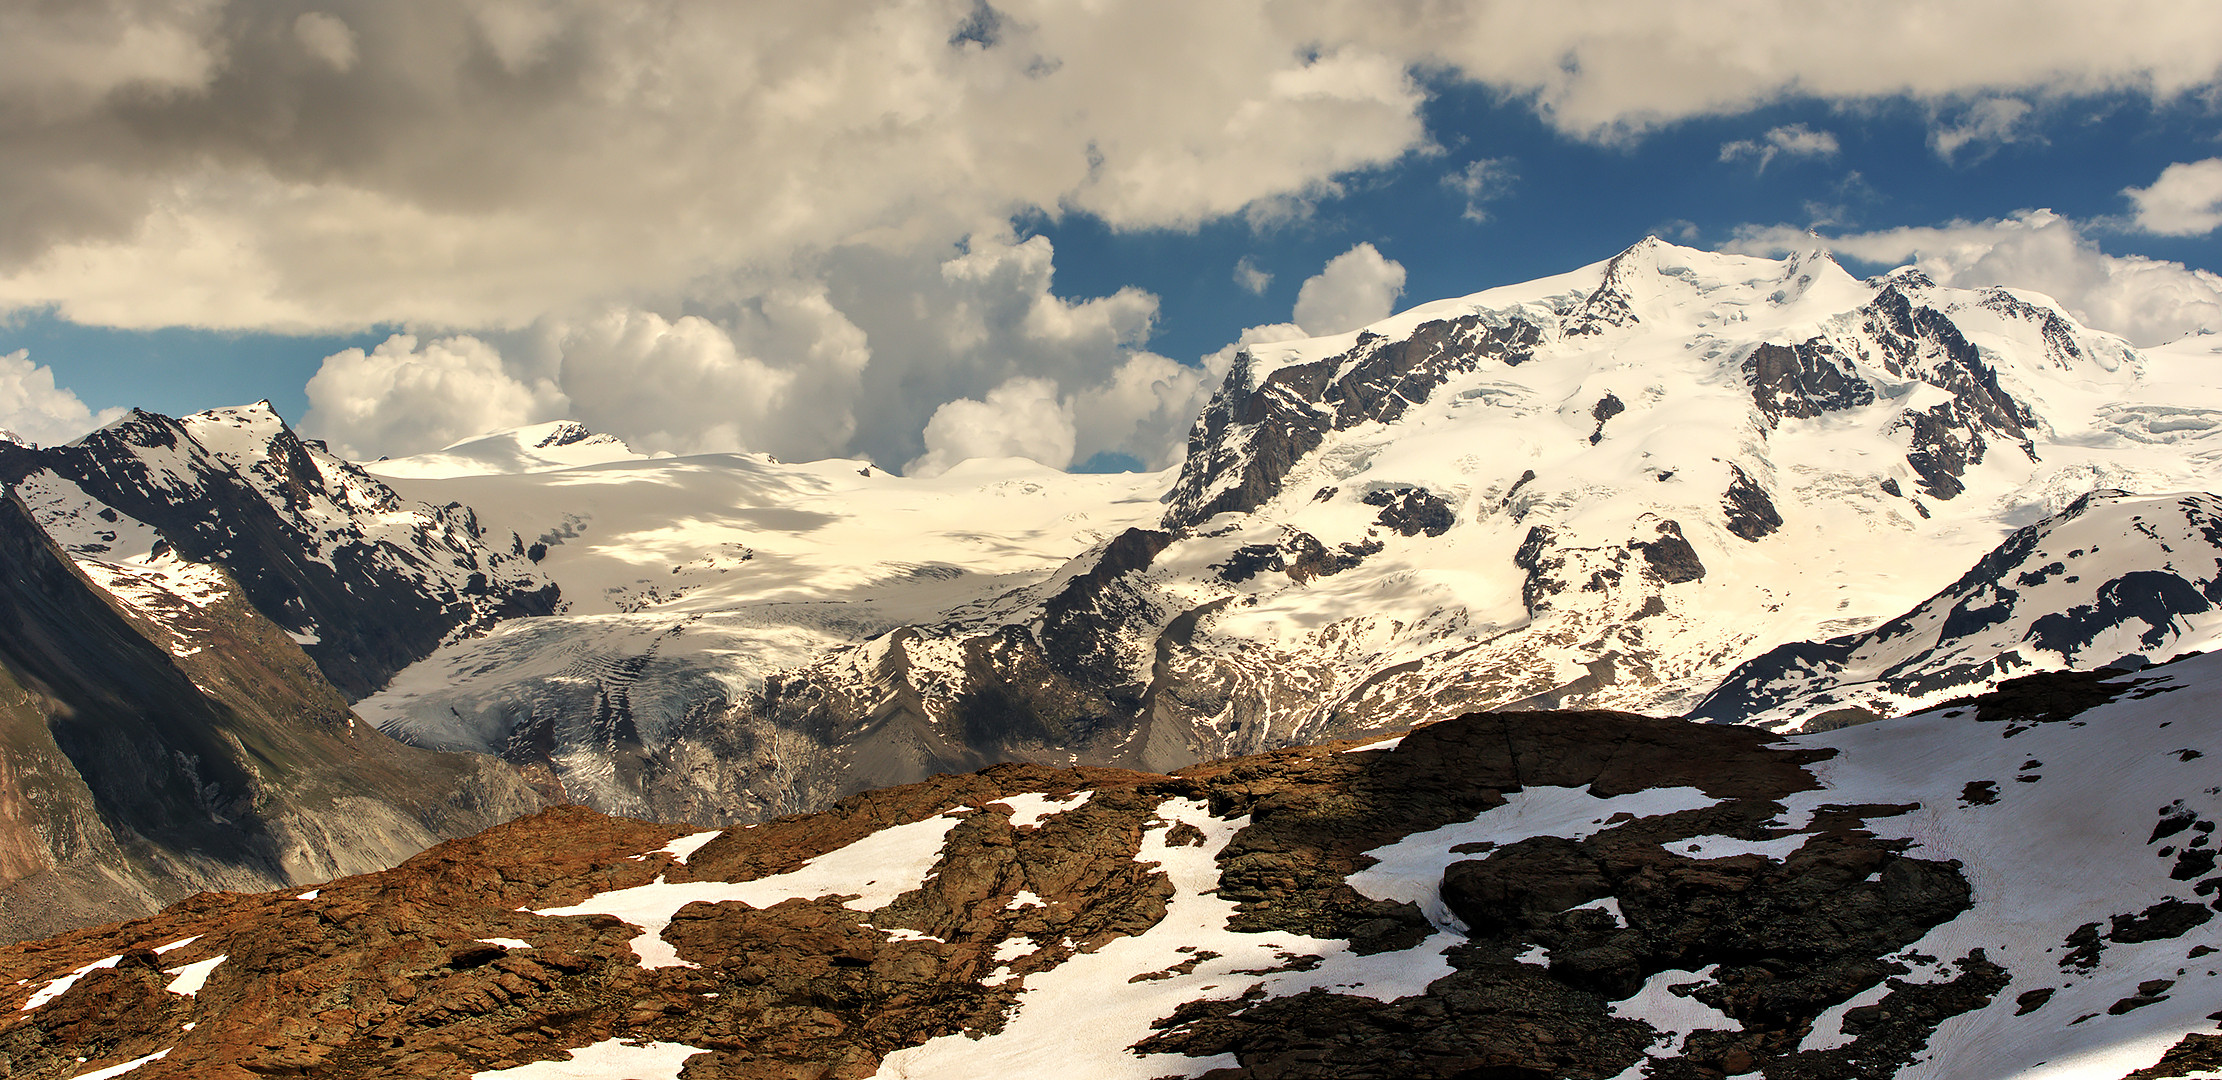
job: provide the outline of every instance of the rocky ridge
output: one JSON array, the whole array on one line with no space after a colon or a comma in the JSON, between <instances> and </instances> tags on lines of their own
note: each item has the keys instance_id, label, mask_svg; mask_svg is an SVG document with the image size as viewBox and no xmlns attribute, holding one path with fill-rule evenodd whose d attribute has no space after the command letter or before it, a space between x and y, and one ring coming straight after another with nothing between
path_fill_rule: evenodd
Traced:
<instances>
[{"instance_id":1,"label":"rocky ridge","mask_svg":"<svg viewBox=\"0 0 2222 1080\"><path fill-rule=\"evenodd\" d=\"M23 937L149 911L197 889L257 889L386 867L432 843L534 810L541 802L510 767L488 757L421 751L398 744L357 719L300 646L244 599L244 588L220 567L167 560L134 568L77 562L53 543L22 499L11 493L0 503L0 749L0 936Z\"/></svg>"},{"instance_id":2,"label":"rocky ridge","mask_svg":"<svg viewBox=\"0 0 2222 1080\"><path fill-rule=\"evenodd\" d=\"M192 579L218 566L249 603L299 641L329 681L353 699L370 693L442 644L483 630L504 618L552 613L559 600L558 588L535 570L519 537L489 535L467 506L411 504L360 468L304 442L264 403L173 419L139 410L69 445L39 449L0 444L0 478L70 555L94 566L96 575L127 574L135 586L126 593L165 592L169 577Z\"/></svg>"},{"instance_id":3,"label":"rocky ridge","mask_svg":"<svg viewBox=\"0 0 2222 1080\"><path fill-rule=\"evenodd\" d=\"M1991 1077L2072 1058L2090 1075L2180 1075L2210 1041L2217 800L2195 760L2222 740L2196 701L2222 670L2203 656L2134 676L2038 675L1939 712L1784 740L1753 730L1585 711L1464 715L1385 742L1295 748L1161 775L1018 764L855 796L822 813L705 834L562 808L442 845L396 868L299 894L204 894L153 917L0 950L0 1048L14 1077L62 1077L109 1065L141 1077L333 1076L582 1077L1004 1077L1059 1071L1133 1077Z\"/></svg>"},{"instance_id":4,"label":"rocky ridge","mask_svg":"<svg viewBox=\"0 0 2222 1080\"><path fill-rule=\"evenodd\" d=\"M1811 730L1897 715L1993 686L2016 674L2040 670L2132 669L2213 647L2222 595L2222 499L2204 493L2139 497L2115 490L2087 494L2060 514L2017 531L1945 591L1871 630L1819 642L1786 643L1738 666L1690 715L1712 721Z\"/></svg>"}]
</instances>

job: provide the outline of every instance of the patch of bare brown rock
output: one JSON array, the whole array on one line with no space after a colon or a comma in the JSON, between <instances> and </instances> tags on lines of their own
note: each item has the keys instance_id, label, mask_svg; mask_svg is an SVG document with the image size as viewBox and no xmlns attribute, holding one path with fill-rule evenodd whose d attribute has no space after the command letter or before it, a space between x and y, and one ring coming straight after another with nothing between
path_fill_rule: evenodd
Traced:
<instances>
[{"instance_id":1,"label":"patch of bare brown rock","mask_svg":"<svg viewBox=\"0 0 2222 1080\"><path fill-rule=\"evenodd\" d=\"M1618 822L1581 841L1545 837L1469 854L1445 873L1445 897L1474 930L1427 994L1389 1002L1323 992L1193 1003L1161 1021L1142 1051L1235 1057L1211 1077L1612 1077L1640 1060L1655 1033L1609 1009L1660 970L1719 967L1707 1000L1745 1028L1693 1038L1687 1055L1654 1063L1655 1077L1715 1077L1761 1070L1772 1080L1880 1074L1918 1049L1939 1020L1987 1001L2004 977L1980 955L1961 958L1957 982L1902 988L1846 1020L1851 1045L1820 1055L1794 1049L1819 1012L1908 969L1887 958L1969 903L1956 867L1907 857L1861 827L1901 806L1826 809L1786 864L1755 856L1701 861L1676 852L1673 840L1708 834L1767 839L1784 796L1813 787L1814 751L1786 748L1761 732L1594 712L1470 715L1414 731L1395 750L1349 753L1345 742L1198 766L1175 775L1011 765L856 796L825 812L729 830L683 862L655 850L690 830L561 807L434 848L387 872L340 879L305 900L282 894L201 894L148 918L0 949L0 1077L61 1078L168 1050L131 1080L365 1077L455 1078L547 1059L611 1037L701 1046L683 1076L802 1080L872 1076L884 1054L940 1035L998 1031L1029 975L1159 922L1173 889L1155 865L1134 859L1163 799L1206 799L1216 815L1251 819L1220 856L1222 897L1241 903L1234 929L1350 939L1361 953L1409 949L1432 931L1415 906L1366 899L1344 881L1372 848L1483 812L1523 786L1586 786L1599 797L1663 786L1695 786L1720 801L1702 810ZM968 807L925 882L876 912L849 910L838 895L755 908L739 901L683 907L662 935L691 966L644 968L629 945L637 930L608 916L542 917L531 912L654 881L745 880L781 873L880 830ZM1017 828L999 798L1092 790L1078 807ZM195 995L166 990L180 967L224 955ZM1007 966L1019 979L988 982L999 946L1023 935L1038 944ZM60 975L119 954L34 1010L20 1007ZM1626 923L1577 904L1616 896ZM1513 959L1536 944L1549 948L1548 967Z\"/></svg>"}]
</instances>

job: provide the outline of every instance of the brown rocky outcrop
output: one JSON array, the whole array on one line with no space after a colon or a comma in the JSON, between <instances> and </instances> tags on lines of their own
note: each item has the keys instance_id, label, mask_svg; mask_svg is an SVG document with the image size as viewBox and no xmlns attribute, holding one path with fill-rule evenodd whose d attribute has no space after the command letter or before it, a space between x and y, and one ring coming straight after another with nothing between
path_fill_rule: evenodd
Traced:
<instances>
[{"instance_id":1,"label":"brown rocky outcrop","mask_svg":"<svg viewBox=\"0 0 2222 1080\"><path fill-rule=\"evenodd\" d=\"M1231 931L1347 940L1356 954L1408 951L1419 964L1440 931L1411 903L1368 899L1345 880L1399 838L1471 819L1526 788L1581 788L1600 800L1661 787L1702 791L1699 809L1612 820L1584 838L1545 837L1451 855L1442 894L1469 927L1426 992L1389 1001L1334 992L1207 994L1165 1015L1136 1051L1234 1059L1211 1076L1613 1076L1639 1060L1657 1033L1612 1006L1661 971L1714 967L1702 997L1743 1029L1691 1035L1686 1052L1654 1061L1654 1076L1716 1076L1731 1065L1763 1064L1769 1077L1844 1076L1906 1058L1941 1018L1989 1000L2001 977L1980 955L1963 958L1958 980L1897 989L1863 1025L1849 1046L1817 1056L1794 1051L1815 1014L1905 970L1888 955L1967 906L1968 888L1952 866L1904 856L1861 826L1904 806L1829 807L1788 863L1753 856L1701 859L1675 848L1697 834L1766 839L1786 797L1817 786L1807 767L1828 753L1784 747L1762 732L1592 712L1473 715L1415 730L1391 751L1312 746L1201 766L1173 775L1013 764L855 796L826 811L728 830L682 859L660 849L689 831L561 807L437 847L390 871L339 880L311 894L200 894L158 915L0 951L0 1050L9 1076L53 1079L167 1050L133 1077L470 1077L618 1038L695 1046L686 1077L869 1077L888 1053L948 1034L991 1037L1008 1023L1030 977L1161 926L1179 890L1143 848L1208 844L1203 832L1166 814L1191 800L1241 827L1218 851L1218 899L1238 904ZM847 906L858 894L686 903L660 932L680 964L643 966L635 927L610 916L533 914L650 883L745 882L789 872L887 829L946 822L930 872L870 911ZM1182 978L1219 954L1190 946L1170 968L1133 971L1124 984ZM1304 971L1322 959L1284 953L1283 966L1229 977ZM167 988L195 963L208 977L191 996ZM1615 896L1619 915L1579 905ZM1541 946L1548 964L1518 962Z\"/></svg>"}]
</instances>

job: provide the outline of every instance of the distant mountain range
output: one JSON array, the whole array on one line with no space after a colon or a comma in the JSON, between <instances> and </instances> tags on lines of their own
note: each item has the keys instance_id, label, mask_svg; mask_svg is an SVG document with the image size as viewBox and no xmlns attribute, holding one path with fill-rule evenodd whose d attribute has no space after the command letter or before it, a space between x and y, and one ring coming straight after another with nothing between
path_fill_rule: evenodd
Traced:
<instances>
[{"instance_id":1,"label":"distant mountain range","mask_svg":"<svg viewBox=\"0 0 2222 1080\"><path fill-rule=\"evenodd\" d=\"M403 1076L482 1080L680 1077L1438 1077L1474 1080L2208 1075L2222 1065L2213 1009L2221 727L2199 704L2222 683L2212 646L2222 602L2222 357L2205 338L2135 350L2030 292L1943 290L1910 270L1858 281L1820 252L1764 261L1644 241L1604 264L1414 309L1352 334L1250 347L1195 424L1183 464L1162 474L1068 475L1025 461L969 461L936 478L895 477L864 462L649 456L567 421L496 433L418 457L352 464L297 436L264 404L173 419L138 412L63 448L0 444L0 935L53 938L0 948L0 1076Z\"/></svg>"},{"instance_id":2,"label":"distant mountain range","mask_svg":"<svg viewBox=\"0 0 2222 1080\"><path fill-rule=\"evenodd\" d=\"M1608 261L1555 277L1421 306L1351 334L1249 347L1195 425L1183 464L1163 474L1069 475L1023 461L971 461L933 479L893 476L862 461L783 463L761 455L645 456L569 421L498 433L418 457L350 464L295 436L265 404L172 419L137 412L69 447L0 446L0 469L24 544L134 637L48 650L98 668L111 646L146 655L233 710L260 711L478 778L470 794L443 780L414 790L359 769L361 794L430 829L356 851L345 836L223 857L268 884L389 862L411 845L552 800L702 827L821 809L849 794L1010 761L1170 772L1203 761L1403 728L1479 709L1609 708L1800 731L1925 708L2036 671L2153 664L2208 647L2222 554L2213 495L2222 395L2211 338L2139 351L2027 291L1942 289L1910 269L1859 281L1819 251L1771 261L1644 241ZM232 805L290 770L208 718L150 721L149 750L107 762L66 734L77 699L40 689L15 769L82 780L122 853L151 827L114 809L134 785L175 793L140 817L170 821L180 800ZM27 801L20 867L153 863L51 839L55 803ZM22 645L7 668L25 686L67 682ZM217 662L288 672L283 684L193 674ZM141 909L203 879L180 872L131 894ZM165 717L175 695L148 690L132 715ZM25 627L86 621L42 608ZM204 776L216 759L240 762L232 780Z\"/></svg>"},{"instance_id":3,"label":"distant mountain range","mask_svg":"<svg viewBox=\"0 0 2222 1080\"><path fill-rule=\"evenodd\" d=\"M1887 714L2033 670L2165 658L2204 646L2207 619L2175 588L2162 626L2136 620L2156 609L2100 593L2143 572L2176 575L2203 596L2207 541L2177 524L2171 551L2141 538L2138 511L2082 513L2072 531L2122 531L2085 574L2063 574L1974 641L1968 618L1943 626L1882 690L1792 688L1777 674L1742 717L1730 672L1785 643L1883 631L1980 562L2016 561L1992 550L2099 491L2198 492L2212 485L2222 398L2211 340L2137 351L2029 292L1943 290L1910 270L1858 281L1821 252L1768 261L1645 241L1606 262L1554 278L1425 305L1349 335L1250 347L1196 424L1181 468L1161 476L1069 477L1020 462L975 462L931 481L890 476L860 461L791 465L748 454L649 459L565 425L545 425L365 468L408 498L473 507L490 532L544 546L536 570L560 585L566 610L449 643L358 706L383 729L425 746L495 753L548 768L571 798L611 811L707 824L817 808L851 792L1010 759L1155 770L1490 708L1602 707L1802 726L1793 698ZM2013 638L2041 615L2088 607L2072 648Z\"/></svg>"}]
</instances>

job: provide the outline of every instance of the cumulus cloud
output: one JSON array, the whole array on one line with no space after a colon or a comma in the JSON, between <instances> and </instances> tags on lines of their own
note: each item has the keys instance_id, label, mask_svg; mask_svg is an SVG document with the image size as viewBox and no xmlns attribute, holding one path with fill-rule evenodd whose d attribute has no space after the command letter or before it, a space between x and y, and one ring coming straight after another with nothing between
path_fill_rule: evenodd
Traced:
<instances>
[{"instance_id":1,"label":"cumulus cloud","mask_svg":"<svg viewBox=\"0 0 2222 1080\"><path fill-rule=\"evenodd\" d=\"M1401 263L1384 258L1371 243L1362 242L1330 260L1320 273L1303 282L1293 312L1293 321L1311 337L1348 331L1386 317L1404 288L1407 273Z\"/></svg>"},{"instance_id":2,"label":"cumulus cloud","mask_svg":"<svg viewBox=\"0 0 2222 1080\"><path fill-rule=\"evenodd\" d=\"M1090 213L1117 227L1185 227L1321 186L1428 145L1407 60L1357 42L1325 45L1289 31L1266 4L1006 5L993 34L959 35L975 8L965 1L774 6L683 0L617 6L592 0L333 0L314 11L222 0L177 4L40 5L1 17L0 88L0 306L48 304L86 323L309 330L392 322L478 328L523 326L544 313L623 300L655 304L753 270L791 268L847 243L929 251L1025 209ZM86 71L52 63L43 52L104 56Z\"/></svg>"},{"instance_id":3,"label":"cumulus cloud","mask_svg":"<svg viewBox=\"0 0 2222 1080\"><path fill-rule=\"evenodd\" d=\"M2135 222L2137 227L2151 233L2174 236L2194 236L2209 233L2222 226L2222 158L2212 158L2197 162L2172 164L2166 168L2150 187L2130 188L2122 192L2135 204Z\"/></svg>"},{"instance_id":4,"label":"cumulus cloud","mask_svg":"<svg viewBox=\"0 0 2222 1080\"><path fill-rule=\"evenodd\" d=\"M1510 158L1482 158L1472 162L1459 171L1447 175L1442 179L1445 186L1463 195L1466 203L1461 216L1466 220L1481 224L1489 219L1485 204L1507 196L1510 184L1517 178L1511 167Z\"/></svg>"},{"instance_id":5,"label":"cumulus cloud","mask_svg":"<svg viewBox=\"0 0 2222 1080\"><path fill-rule=\"evenodd\" d=\"M1833 133L1823 130L1814 130L1801 123L1772 128L1757 140L1735 140L1722 145L1718 159L1723 163L1744 160L1756 160L1756 171L1762 172L1777 156L1798 157L1832 157L1840 151L1839 142Z\"/></svg>"},{"instance_id":6,"label":"cumulus cloud","mask_svg":"<svg viewBox=\"0 0 2222 1080\"><path fill-rule=\"evenodd\" d=\"M546 380L527 382L508 372L497 349L473 336L454 336L420 343L414 335L396 334L369 352L355 347L327 357L306 386L310 407L302 419L303 430L328 440L338 453L359 457L428 451L483 433L562 415L569 404L562 393Z\"/></svg>"},{"instance_id":7,"label":"cumulus cloud","mask_svg":"<svg viewBox=\"0 0 2222 1080\"><path fill-rule=\"evenodd\" d=\"M907 465L906 474L925 477L938 476L959 462L974 458L1025 457L1059 469L1071 464L1077 440L1073 404L1060 398L1055 384L1045 379L1019 377L990 390L984 400L958 399L939 406L924 431L927 452Z\"/></svg>"},{"instance_id":8,"label":"cumulus cloud","mask_svg":"<svg viewBox=\"0 0 2222 1080\"><path fill-rule=\"evenodd\" d=\"M2204 329L2222 332L2222 276L2171 261L2104 254L2075 221L2037 209L1997 220L1847 234L1824 241L1835 252L1866 262L1882 264L1912 263L1941 284L1960 287L2010 286L2051 295L2086 325L2121 335L2136 345L2157 345ZM1814 240L1805 231L1788 226L1743 229L1728 250L1757 254L1779 254L1811 247Z\"/></svg>"},{"instance_id":9,"label":"cumulus cloud","mask_svg":"<svg viewBox=\"0 0 2222 1080\"><path fill-rule=\"evenodd\" d=\"M929 251L1021 211L1088 212L1119 228L1186 227L1231 214L1283 214L1339 189L1344 177L1430 148L1415 69L1481 83L1532 105L1564 134L1610 141L1691 116L1734 112L1794 93L1838 101L1907 94L1954 113L1939 129L1940 152L2013 134L2016 110L2048 95L2123 89L2164 97L2212 84L2222 63L2222 10L2200 0L1987 0L1949 5L1900 0L1812 9L1586 0L1551 7L1246 0L1070 5L1044 0L733 4L709 0L330 0L311 10L239 0L103 0L99 3L10 5L0 20L0 307L51 304L67 319L110 325L344 330L383 322L479 329L522 326L553 310L692 295L743 270L794 267L848 243Z\"/></svg>"},{"instance_id":10,"label":"cumulus cloud","mask_svg":"<svg viewBox=\"0 0 2222 1080\"><path fill-rule=\"evenodd\" d=\"M1075 421L1075 462L1105 451L1133 457L1151 471L1177 464L1185 453L1185 437L1199 412L1225 376L1225 369L1201 368L1145 351L1131 356L1104 382L1084 389L1072 398Z\"/></svg>"},{"instance_id":11,"label":"cumulus cloud","mask_svg":"<svg viewBox=\"0 0 2222 1080\"><path fill-rule=\"evenodd\" d=\"M65 443L121 416L124 410L111 408L95 415L71 389L56 386L51 368L33 363L24 348L0 356L0 429L36 444Z\"/></svg>"},{"instance_id":12,"label":"cumulus cloud","mask_svg":"<svg viewBox=\"0 0 2222 1080\"><path fill-rule=\"evenodd\" d=\"M767 451L793 459L812 459L845 454L856 431L855 405L871 351L863 332L832 306L822 290L788 289L768 295L723 324L693 314L670 320L653 311L619 308L553 332L559 384L573 403L573 415L593 428L619 435L641 450L686 453L743 450Z\"/></svg>"},{"instance_id":13,"label":"cumulus cloud","mask_svg":"<svg viewBox=\"0 0 2222 1080\"><path fill-rule=\"evenodd\" d=\"M1018 238L1000 229L976 235L936 260L859 248L835 253L809 281L795 280L709 313L672 317L636 305L616 305L584 315L541 319L505 357L488 349L400 350L413 367L453 365L452 379L547 389L524 408L450 417L438 430L449 442L490 429L568 414L645 450L681 453L751 450L795 460L854 455L894 469L937 448L936 468L977 445L948 428L978 410L945 420L940 444L929 448L926 429L944 402L1009 403L991 393L1004 386L1046 384L1079 415L1071 439L1027 443L1028 456L1071 443L1056 464L1110 450L1158 467L1178 458L1187 427L1216 383L1208 371L1146 350L1158 300L1130 288L1102 297L1070 299L1054 293L1054 250L1046 237ZM372 360L353 351L330 358L312 386L312 410L303 427L363 454L408 453L435 443L415 398L353 374Z\"/></svg>"}]
</instances>

